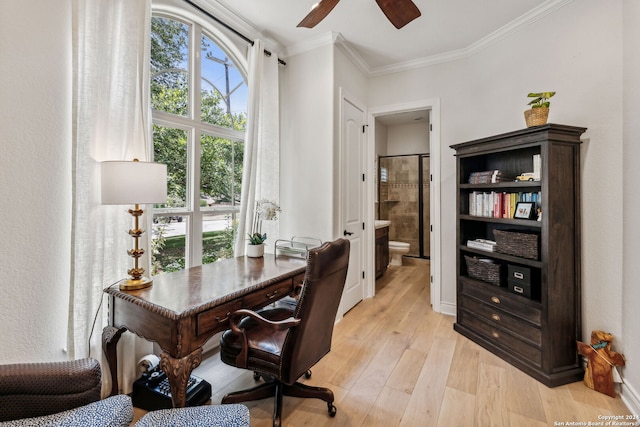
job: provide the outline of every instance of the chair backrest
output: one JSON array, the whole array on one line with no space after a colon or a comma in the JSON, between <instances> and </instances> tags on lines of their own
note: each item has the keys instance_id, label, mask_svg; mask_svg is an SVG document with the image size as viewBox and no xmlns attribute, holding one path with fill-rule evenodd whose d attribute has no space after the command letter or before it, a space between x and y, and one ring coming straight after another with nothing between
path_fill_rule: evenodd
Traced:
<instances>
[{"instance_id":1,"label":"chair backrest","mask_svg":"<svg viewBox=\"0 0 640 427\"><path fill-rule=\"evenodd\" d=\"M350 242L344 238L332 242L328 242L319 247L309 251L303 287L299 300L294 313L294 317L300 319L298 326L291 329L285 340L282 351L282 381L290 384L294 382L330 351L333 331L336 316L346 279L349 260Z\"/></svg>"}]
</instances>

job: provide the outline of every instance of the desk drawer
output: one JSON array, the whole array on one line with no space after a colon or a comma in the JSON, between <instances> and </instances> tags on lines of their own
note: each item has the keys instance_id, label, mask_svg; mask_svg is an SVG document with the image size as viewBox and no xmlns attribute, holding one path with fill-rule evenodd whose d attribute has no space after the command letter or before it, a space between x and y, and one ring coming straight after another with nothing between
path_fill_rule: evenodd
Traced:
<instances>
[{"instance_id":1,"label":"desk drawer","mask_svg":"<svg viewBox=\"0 0 640 427\"><path fill-rule=\"evenodd\" d=\"M243 302L244 307L252 309L261 308L286 296L293 290L293 279L287 279L264 288L259 292L252 293L244 297Z\"/></svg>"},{"instance_id":2,"label":"desk drawer","mask_svg":"<svg viewBox=\"0 0 640 427\"><path fill-rule=\"evenodd\" d=\"M196 337L215 330L220 330L226 328L229 316L235 311L242 308L242 301L238 300L235 300L210 309L197 315L196 323Z\"/></svg>"}]
</instances>

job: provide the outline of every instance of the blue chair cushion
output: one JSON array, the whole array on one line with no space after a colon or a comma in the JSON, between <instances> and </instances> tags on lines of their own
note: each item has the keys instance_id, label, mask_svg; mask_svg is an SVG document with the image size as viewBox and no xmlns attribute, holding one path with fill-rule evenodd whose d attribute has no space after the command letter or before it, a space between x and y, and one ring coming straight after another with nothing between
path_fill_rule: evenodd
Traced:
<instances>
[{"instance_id":1,"label":"blue chair cushion","mask_svg":"<svg viewBox=\"0 0 640 427\"><path fill-rule=\"evenodd\" d=\"M227 405L220 405L189 407L183 408L165 409L153 411L146 414L136 423L134 427L156 427L160 426L183 427L203 426L220 427L248 427L250 424L250 416L248 408L241 404L229 404Z\"/></svg>"},{"instance_id":2,"label":"blue chair cushion","mask_svg":"<svg viewBox=\"0 0 640 427\"><path fill-rule=\"evenodd\" d=\"M77 408L46 416L16 420L4 422L0 422L0 427L84 427L88 426L97 427L128 427L133 420L133 408L130 397L126 395L116 395L111 397Z\"/></svg>"}]
</instances>

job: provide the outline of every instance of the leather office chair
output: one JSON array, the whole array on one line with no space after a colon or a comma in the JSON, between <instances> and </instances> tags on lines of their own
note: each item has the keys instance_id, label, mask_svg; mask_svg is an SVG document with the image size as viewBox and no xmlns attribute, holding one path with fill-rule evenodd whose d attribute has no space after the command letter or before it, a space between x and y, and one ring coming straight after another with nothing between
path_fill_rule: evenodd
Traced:
<instances>
[{"instance_id":1,"label":"leather office chair","mask_svg":"<svg viewBox=\"0 0 640 427\"><path fill-rule=\"evenodd\" d=\"M250 310L242 309L235 312L230 319L231 329L224 332L221 338L220 351L222 361L229 365L254 371L265 379L265 383L251 389L228 394L222 399L222 403L236 403L275 397L273 420L273 427L280 427L283 395L305 398L317 398L327 402L329 416L336 416L333 393L330 389L307 386L296 381L304 374L308 379L311 367L330 351L333 329L347 274L350 244L348 240L339 239L309 251L304 281L298 303L293 311L287 308L262 309L259 314Z\"/></svg>"}]
</instances>

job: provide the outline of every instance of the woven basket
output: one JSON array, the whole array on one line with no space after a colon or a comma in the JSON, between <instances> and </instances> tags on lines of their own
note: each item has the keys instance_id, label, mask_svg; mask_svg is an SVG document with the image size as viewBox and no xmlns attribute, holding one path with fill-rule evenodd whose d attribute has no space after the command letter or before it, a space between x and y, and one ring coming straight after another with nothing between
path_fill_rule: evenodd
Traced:
<instances>
[{"instance_id":1,"label":"woven basket","mask_svg":"<svg viewBox=\"0 0 640 427\"><path fill-rule=\"evenodd\" d=\"M524 114L527 127L539 126L547 123L549 112L549 108L532 108L532 109L525 111Z\"/></svg>"},{"instance_id":2,"label":"woven basket","mask_svg":"<svg viewBox=\"0 0 640 427\"><path fill-rule=\"evenodd\" d=\"M493 232L496 243L495 250L497 252L529 259L538 260L539 258L539 252L538 243L539 237L537 234L500 230L494 230Z\"/></svg>"},{"instance_id":3,"label":"woven basket","mask_svg":"<svg viewBox=\"0 0 640 427\"><path fill-rule=\"evenodd\" d=\"M502 282L501 277L501 264L497 263L480 261L479 259L465 255L464 257L467 265L467 273L472 278L490 283L501 287Z\"/></svg>"}]
</instances>

